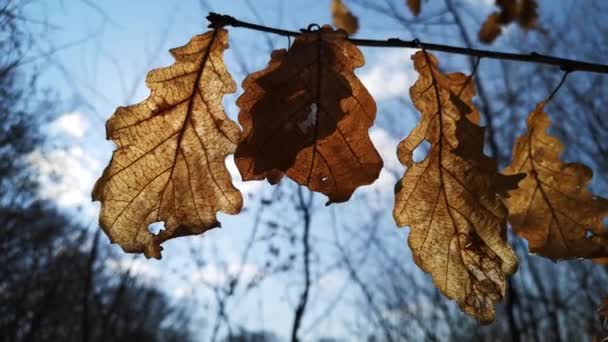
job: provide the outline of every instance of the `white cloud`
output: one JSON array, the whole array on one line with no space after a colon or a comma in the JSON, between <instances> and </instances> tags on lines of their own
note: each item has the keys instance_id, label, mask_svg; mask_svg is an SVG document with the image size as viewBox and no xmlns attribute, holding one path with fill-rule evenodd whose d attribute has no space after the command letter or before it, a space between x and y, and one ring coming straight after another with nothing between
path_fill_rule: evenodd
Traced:
<instances>
[{"instance_id":1,"label":"white cloud","mask_svg":"<svg viewBox=\"0 0 608 342\"><path fill-rule=\"evenodd\" d=\"M91 130L89 122L85 114L77 112L68 112L62 114L48 126L49 141L54 142L49 146L45 146L32 152L28 158L30 165L39 172L41 188L40 194L42 198L55 201L60 207L72 209L85 209L94 212L90 194L96 178L101 173L102 165L93 152L99 151L99 139L103 139L102 130Z\"/></svg>"},{"instance_id":2,"label":"white cloud","mask_svg":"<svg viewBox=\"0 0 608 342\"><path fill-rule=\"evenodd\" d=\"M399 143L398 139L397 139L392 136L385 130L381 128L377 127L373 127L370 131L369 135L372 142L379 152L384 162L384 168L392 172L401 171L403 170L403 166L399 161L397 157L397 147Z\"/></svg>"},{"instance_id":3,"label":"white cloud","mask_svg":"<svg viewBox=\"0 0 608 342\"><path fill-rule=\"evenodd\" d=\"M317 285L320 290L325 292L334 291L341 289L345 282L348 278L348 275L344 272L338 271L334 271L336 272L331 272L324 275L318 280Z\"/></svg>"},{"instance_id":4,"label":"white cloud","mask_svg":"<svg viewBox=\"0 0 608 342\"><path fill-rule=\"evenodd\" d=\"M410 57L414 50L408 49L401 49L397 51L391 51L381 54L378 62L370 66L370 69L360 77L362 81L371 94L377 101L389 99L396 97L408 95L408 90L415 81L417 76L414 70Z\"/></svg>"},{"instance_id":5,"label":"white cloud","mask_svg":"<svg viewBox=\"0 0 608 342\"><path fill-rule=\"evenodd\" d=\"M194 272L192 276L193 282L201 281L211 285L218 286L226 285L229 280L240 274L240 281L246 284L256 277L261 275L263 271L257 264L249 263L242 265L236 262L232 262L225 266L214 264L209 264Z\"/></svg>"},{"instance_id":6,"label":"white cloud","mask_svg":"<svg viewBox=\"0 0 608 342\"><path fill-rule=\"evenodd\" d=\"M370 137L373 143L383 160L384 164L378 179L371 185L362 188L362 192L369 194L376 194L385 198L387 193L392 193L399 176L403 174L404 167L399 161L396 154L396 151L399 141L393 137L385 130L380 128L375 127L370 130ZM374 199L370 199L370 205L383 205Z\"/></svg>"},{"instance_id":7,"label":"white cloud","mask_svg":"<svg viewBox=\"0 0 608 342\"><path fill-rule=\"evenodd\" d=\"M50 132L54 134L60 135L67 134L73 136L71 137L79 138L83 137L85 133L88 128L88 122L81 113L71 112L73 113L66 113L61 116L51 123L50 128Z\"/></svg>"},{"instance_id":8,"label":"white cloud","mask_svg":"<svg viewBox=\"0 0 608 342\"><path fill-rule=\"evenodd\" d=\"M177 298L187 298L194 297L194 296L196 292L194 288L192 286L188 285L180 284L181 285L174 286L172 291L171 294Z\"/></svg>"},{"instance_id":9,"label":"white cloud","mask_svg":"<svg viewBox=\"0 0 608 342\"><path fill-rule=\"evenodd\" d=\"M200 283L204 283L211 286L217 287L227 286L229 281L233 279L240 274L240 285L246 285L256 278L260 278L264 275L264 271L257 264L249 263L242 265L236 262L230 262L226 265L210 264L196 270L189 274L188 281L179 283L179 285L172 287L171 294L177 298L186 298L195 296L200 290Z\"/></svg>"},{"instance_id":10,"label":"white cloud","mask_svg":"<svg viewBox=\"0 0 608 342\"><path fill-rule=\"evenodd\" d=\"M99 161L88 156L81 147L76 146L63 149L56 149L45 153L40 150L36 150L29 155L28 159L31 165L39 170L41 179L41 198L54 200L59 206L66 207L77 207L90 202L90 193L97 175L97 171L101 166Z\"/></svg>"},{"instance_id":11,"label":"white cloud","mask_svg":"<svg viewBox=\"0 0 608 342\"><path fill-rule=\"evenodd\" d=\"M137 259L109 259L105 262L109 270L117 272L128 272L132 276L143 282L144 284L151 285L161 278L161 272L154 264L149 261L142 258Z\"/></svg>"},{"instance_id":12,"label":"white cloud","mask_svg":"<svg viewBox=\"0 0 608 342\"><path fill-rule=\"evenodd\" d=\"M236 165L234 161L233 155L229 155L226 159L226 166L232 178L234 186L241 191L244 197L256 195L260 191L261 191L267 182L265 181L248 181L244 182Z\"/></svg>"},{"instance_id":13,"label":"white cloud","mask_svg":"<svg viewBox=\"0 0 608 342\"><path fill-rule=\"evenodd\" d=\"M467 1L470 5L477 6L484 8L490 7L494 7L495 1L496 0L469 0Z\"/></svg>"}]
</instances>

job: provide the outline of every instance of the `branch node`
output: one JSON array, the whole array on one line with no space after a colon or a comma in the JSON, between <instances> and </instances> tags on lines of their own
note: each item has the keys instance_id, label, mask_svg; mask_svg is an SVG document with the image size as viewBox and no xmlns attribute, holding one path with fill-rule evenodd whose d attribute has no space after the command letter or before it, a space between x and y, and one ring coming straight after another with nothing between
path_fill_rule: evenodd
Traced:
<instances>
[{"instance_id":1,"label":"branch node","mask_svg":"<svg viewBox=\"0 0 608 342\"><path fill-rule=\"evenodd\" d=\"M570 73L575 71L576 69L571 66L567 65L562 65L561 67L560 65L560 70L566 73Z\"/></svg>"},{"instance_id":2,"label":"branch node","mask_svg":"<svg viewBox=\"0 0 608 342\"><path fill-rule=\"evenodd\" d=\"M222 15L217 13L211 12L210 12L206 19L210 22L208 26L210 28L216 29L218 28L222 28L226 26L237 26L234 24L238 21L233 17L228 15Z\"/></svg>"},{"instance_id":3,"label":"branch node","mask_svg":"<svg viewBox=\"0 0 608 342\"><path fill-rule=\"evenodd\" d=\"M320 25L319 25L315 23L308 25L309 26L305 29L302 29L299 31L304 32L308 32L319 31L321 29Z\"/></svg>"}]
</instances>

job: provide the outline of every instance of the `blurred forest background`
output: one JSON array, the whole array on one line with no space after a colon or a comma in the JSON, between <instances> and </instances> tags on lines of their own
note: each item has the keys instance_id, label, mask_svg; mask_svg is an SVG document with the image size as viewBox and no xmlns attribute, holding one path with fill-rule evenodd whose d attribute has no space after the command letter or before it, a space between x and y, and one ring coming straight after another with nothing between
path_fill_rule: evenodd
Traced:
<instances>
[{"instance_id":1,"label":"blurred forest background","mask_svg":"<svg viewBox=\"0 0 608 342\"><path fill-rule=\"evenodd\" d=\"M295 30L313 23L331 23L330 1L234 0L166 1L0 0L0 272L0 339L8 341L285 341L297 336L301 341L599 341L608 334L597 312L603 297L608 295L608 267L587 261L553 262L528 254L525 240L509 236L520 260L519 271L510 279L508 299L498 307L497 322L483 327L438 293L427 275L414 265L406 241L408 228L396 229L392 217L393 186L404 170L395 157L395 145L409 133L418 116L408 97L408 89L415 79L407 49L362 49L369 63L357 72L378 102L378 118L370 133L386 164L376 184L359 189L349 203L324 207L324 199L285 180L273 188L262 182L236 183L246 196L246 212L237 217L220 216L224 228L166 243L162 261L124 254L96 226L99 203L90 203L89 190L110 157L113 145L104 140L104 122L117 106L138 102L149 94L143 81L147 70L172 63L167 49L184 44L191 35L206 31L205 15L212 10L261 24ZM522 133L528 112L556 86L562 75L556 68L511 62L482 60L476 77L477 103L487 129L487 153L496 156L503 167L508 163L515 137ZM434 0L425 2L421 16L413 17L402 0L345 0L361 21L360 37L412 39L468 47L482 47L476 36L481 23L493 9L493 0ZM601 0L539 0L539 29L526 32L512 25L489 49L518 52L536 52L600 63L608 63L608 2ZM567 146L565 160L583 162L594 168L593 192L606 197L608 190L608 76L599 74L573 73L547 109L555 123L553 131ZM288 46L287 38L230 28L231 47L226 56L228 68L238 84L248 73L265 67L271 50ZM476 61L467 57L437 54L445 70L470 72ZM224 100L229 116L236 118L235 95Z\"/></svg>"}]
</instances>

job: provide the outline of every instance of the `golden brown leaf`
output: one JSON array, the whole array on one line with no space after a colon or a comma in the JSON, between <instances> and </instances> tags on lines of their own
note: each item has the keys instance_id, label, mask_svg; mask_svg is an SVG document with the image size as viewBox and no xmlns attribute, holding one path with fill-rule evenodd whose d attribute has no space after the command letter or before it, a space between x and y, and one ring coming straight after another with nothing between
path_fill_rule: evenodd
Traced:
<instances>
[{"instance_id":1,"label":"golden brown leaf","mask_svg":"<svg viewBox=\"0 0 608 342\"><path fill-rule=\"evenodd\" d=\"M234 151L240 135L239 127L225 116L221 103L222 95L236 91L236 86L226 69L222 59L223 52L228 46L227 30L218 29L193 37L187 45L170 50L176 61L172 66L151 71L145 80L152 94L142 103L126 107L119 107L106 125L108 139L112 139L117 146L111 161L96 184L92 195L94 200L101 201L100 225L113 242L118 243L126 252L142 252L148 257L160 258L161 244L165 240L185 235L200 234L211 228L219 226L216 216L216 212L238 213L242 206L242 194L231 184L231 178L224 164L226 156ZM148 231L149 224L163 220L166 228L155 236Z\"/></svg>"},{"instance_id":2,"label":"golden brown leaf","mask_svg":"<svg viewBox=\"0 0 608 342\"><path fill-rule=\"evenodd\" d=\"M332 0L331 10L334 26L338 28L346 31L349 35L353 35L357 32L359 27L358 23L358 19L345 5L341 0Z\"/></svg>"},{"instance_id":3,"label":"golden brown leaf","mask_svg":"<svg viewBox=\"0 0 608 342\"><path fill-rule=\"evenodd\" d=\"M518 4L516 0L496 0L496 6L499 7L500 11L498 14L498 22L502 24L506 24L510 23L517 17L518 9Z\"/></svg>"},{"instance_id":4,"label":"golden brown leaf","mask_svg":"<svg viewBox=\"0 0 608 342\"><path fill-rule=\"evenodd\" d=\"M608 266L608 257L604 257L602 258L595 258L591 260L596 263L604 266Z\"/></svg>"},{"instance_id":5,"label":"golden brown leaf","mask_svg":"<svg viewBox=\"0 0 608 342\"><path fill-rule=\"evenodd\" d=\"M406 0L406 3L408 7L414 16L418 16L420 14L421 10L421 0Z\"/></svg>"},{"instance_id":6,"label":"golden brown leaf","mask_svg":"<svg viewBox=\"0 0 608 342\"><path fill-rule=\"evenodd\" d=\"M284 173L298 183L325 194L329 197L329 202L342 202L348 200L357 187L373 182L378 176L382 166L382 160L372 144L367 133L375 118L376 106L374 100L354 74L354 69L364 64L364 57L355 45L346 40L346 35L342 30L334 31L330 26L324 26L319 31L305 32L298 37L289 51L275 50L266 69L254 73L247 77L243 83L244 94L238 99L237 104L240 108L239 121L243 127L243 135L235 154L235 161L244 180L261 179L267 178L272 184L278 182Z\"/></svg>"},{"instance_id":7,"label":"golden brown leaf","mask_svg":"<svg viewBox=\"0 0 608 342\"><path fill-rule=\"evenodd\" d=\"M501 34L502 30L500 23L499 24L500 14L498 13L494 13L489 15L483 23L479 32L479 40L484 43L488 44L491 43Z\"/></svg>"},{"instance_id":8,"label":"golden brown leaf","mask_svg":"<svg viewBox=\"0 0 608 342\"><path fill-rule=\"evenodd\" d=\"M537 4L536 0L496 0L496 6L499 7L500 11L492 13L488 16L482 25L478 34L480 41L486 44L492 43L502 32L502 27L512 23L513 21L517 21L520 27L527 30L536 27L538 22Z\"/></svg>"},{"instance_id":9,"label":"golden brown leaf","mask_svg":"<svg viewBox=\"0 0 608 342\"><path fill-rule=\"evenodd\" d=\"M517 19L519 26L525 29L531 29L537 26L538 18L537 6L536 0L522 0L519 8L518 15Z\"/></svg>"},{"instance_id":10,"label":"golden brown leaf","mask_svg":"<svg viewBox=\"0 0 608 342\"><path fill-rule=\"evenodd\" d=\"M550 126L551 122L544 110L545 102L540 102L527 119L528 131L518 139L514 147L512 164L504 171L508 173L525 172L529 175L506 202L509 209L509 220L516 233L528 240L530 251L552 259L595 258L608 257L608 230L601 221L608 213L608 200L592 195L585 187L592 177L592 171L584 165L576 163L562 163L559 158L563 148L558 139L547 134L545 130Z\"/></svg>"},{"instance_id":11,"label":"golden brown leaf","mask_svg":"<svg viewBox=\"0 0 608 342\"><path fill-rule=\"evenodd\" d=\"M506 240L506 220L507 212L498 195L516 187L522 176L503 176L496 172L496 161L483 155L483 129L474 123L479 115L472 103L474 89L471 80L461 73L442 74L438 67L438 63L433 55L418 51L412 58L420 77L410 89L410 95L416 107L421 113L421 120L409 136L399 144L397 153L401 162L407 166L407 171L396 187L394 218L399 226L409 225L411 230L408 241L416 263L426 272L431 273L435 285L446 296L457 301L462 310L485 323L491 322L495 315L494 304L505 296L506 276L514 273L517 267L517 259ZM425 159L416 163L413 159L413 152L425 139L432 144Z\"/></svg>"}]
</instances>

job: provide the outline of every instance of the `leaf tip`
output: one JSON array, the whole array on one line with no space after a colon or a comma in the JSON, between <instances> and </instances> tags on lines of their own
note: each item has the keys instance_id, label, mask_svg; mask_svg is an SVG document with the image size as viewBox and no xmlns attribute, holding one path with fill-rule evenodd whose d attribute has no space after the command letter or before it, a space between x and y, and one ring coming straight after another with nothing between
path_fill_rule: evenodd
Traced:
<instances>
[{"instance_id":1,"label":"leaf tip","mask_svg":"<svg viewBox=\"0 0 608 342\"><path fill-rule=\"evenodd\" d=\"M158 242L154 239L152 239L143 252L145 257L148 259L152 259L151 258L159 260L162 258L161 252L163 249L163 247L161 247L159 242Z\"/></svg>"}]
</instances>

